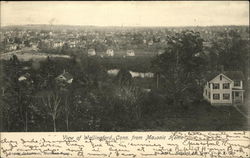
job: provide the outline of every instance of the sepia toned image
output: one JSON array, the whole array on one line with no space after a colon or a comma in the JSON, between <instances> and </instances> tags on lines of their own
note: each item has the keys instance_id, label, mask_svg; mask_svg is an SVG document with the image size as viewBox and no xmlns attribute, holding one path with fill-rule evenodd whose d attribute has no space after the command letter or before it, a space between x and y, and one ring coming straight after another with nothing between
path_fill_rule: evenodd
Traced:
<instances>
[{"instance_id":1,"label":"sepia toned image","mask_svg":"<svg viewBox=\"0 0 250 158\"><path fill-rule=\"evenodd\" d=\"M116 2L112 1L108 2L28 2L1 2L0 58L1 62L1 132L73 132L80 131L111 132L186 131L247 131L249 118L250 57L249 52L249 1L200 1L196 2L188 1Z\"/></svg>"}]
</instances>

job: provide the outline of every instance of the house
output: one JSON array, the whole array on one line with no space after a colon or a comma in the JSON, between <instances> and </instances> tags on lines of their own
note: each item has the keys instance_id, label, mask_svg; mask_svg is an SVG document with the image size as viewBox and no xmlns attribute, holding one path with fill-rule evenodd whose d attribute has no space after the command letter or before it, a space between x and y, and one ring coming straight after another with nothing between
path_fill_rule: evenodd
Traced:
<instances>
[{"instance_id":1,"label":"house","mask_svg":"<svg viewBox=\"0 0 250 158\"><path fill-rule=\"evenodd\" d=\"M244 94L243 83L244 77L242 72L238 71L221 71L223 72L210 74L207 79L207 81L204 87L204 91L203 94L204 99L211 103L213 105L230 105L239 103L243 103L244 99Z\"/></svg>"},{"instance_id":2,"label":"house","mask_svg":"<svg viewBox=\"0 0 250 158\"><path fill-rule=\"evenodd\" d=\"M111 69L107 71L108 74L114 76L116 76L119 72L121 70L117 69Z\"/></svg>"},{"instance_id":3,"label":"house","mask_svg":"<svg viewBox=\"0 0 250 158\"><path fill-rule=\"evenodd\" d=\"M59 41L55 41L55 43L54 41L52 45L54 45L51 47L55 48L59 48L63 47L64 43L65 42Z\"/></svg>"},{"instance_id":4,"label":"house","mask_svg":"<svg viewBox=\"0 0 250 158\"><path fill-rule=\"evenodd\" d=\"M158 55L164 54L165 50L161 49L157 52L157 56Z\"/></svg>"},{"instance_id":5,"label":"house","mask_svg":"<svg viewBox=\"0 0 250 158\"><path fill-rule=\"evenodd\" d=\"M108 56L114 56L114 52L113 49L107 49L106 54Z\"/></svg>"},{"instance_id":6,"label":"house","mask_svg":"<svg viewBox=\"0 0 250 158\"><path fill-rule=\"evenodd\" d=\"M133 50L127 50L127 54L126 52L127 56L135 56L135 54Z\"/></svg>"},{"instance_id":7,"label":"house","mask_svg":"<svg viewBox=\"0 0 250 158\"><path fill-rule=\"evenodd\" d=\"M154 40L150 40L148 43L149 46L152 46L154 42L152 41Z\"/></svg>"},{"instance_id":8,"label":"house","mask_svg":"<svg viewBox=\"0 0 250 158\"><path fill-rule=\"evenodd\" d=\"M38 47L38 43L35 43L31 42L31 48L33 49L37 49Z\"/></svg>"},{"instance_id":9,"label":"house","mask_svg":"<svg viewBox=\"0 0 250 158\"><path fill-rule=\"evenodd\" d=\"M88 49L88 56L95 56L96 54L95 49Z\"/></svg>"},{"instance_id":10,"label":"house","mask_svg":"<svg viewBox=\"0 0 250 158\"><path fill-rule=\"evenodd\" d=\"M26 73L18 77L18 81L21 82L25 81L26 82L33 83L33 79L32 81L31 76L29 73Z\"/></svg>"},{"instance_id":11,"label":"house","mask_svg":"<svg viewBox=\"0 0 250 158\"><path fill-rule=\"evenodd\" d=\"M147 72L145 73L141 72L137 72L129 71L132 77L134 78L138 77L136 78L153 78L154 76L155 75L151 72Z\"/></svg>"},{"instance_id":12,"label":"house","mask_svg":"<svg viewBox=\"0 0 250 158\"><path fill-rule=\"evenodd\" d=\"M9 44L11 45L7 45L6 48L7 51L13 51L18 49L18 45L16 44Z\"/></svg>"},{"instance_id":13,"label":"house","mask_svg":"<svg viewBox=\"0 0 250 158\"><path fill-rule=\"evenodd\" d=\"M58 76L56 77L56 81L61 82L65 82L69 84L71 84L73 80L73 76L69 73L64 70L64 72Z\"/></svg>"}]
</instances>

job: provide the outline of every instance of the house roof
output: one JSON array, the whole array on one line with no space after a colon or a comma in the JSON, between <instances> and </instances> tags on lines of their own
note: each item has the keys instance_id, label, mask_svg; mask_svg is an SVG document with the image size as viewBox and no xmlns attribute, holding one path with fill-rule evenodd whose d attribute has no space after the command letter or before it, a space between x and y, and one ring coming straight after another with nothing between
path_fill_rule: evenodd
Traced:
<instances>
[{"instance_id":1,"label":"house roof","mask_svg":"<svg viewBox=\"0 0 250 158\"><path fill-rule=\"evenodd\" d=\"M62 73L64 74L58 75L61 76L65 77L66 80L69 80L73 78L73 77L70 73L66 72Z\"/></svg>"},{"instance_id":2,"label":"house roof","mask_svg":"<svg viewBox=\"0 0 250 158\"><path fill-rule=\"evenodd\" d=\"M205 77L207 81L211 81L213 79L218 75L221 73L217 71L213 72L209 71L210 72L207 72Z\"/></svg>"},{"instance_id":3,"label":"house roof","mask_svg":"<svg viewBox=\"0 0 250 158\"><path fill-rule=\"evenodd\" d=\"M234 80L244 80L244 76L242 72L240 71L226 71L222 72L217 71L213 72L208 72L206 76L207 81L211 81L213 79L218 75L222 73L223 74L229 78L229 79Z\"/></svg>"}]
</instances>

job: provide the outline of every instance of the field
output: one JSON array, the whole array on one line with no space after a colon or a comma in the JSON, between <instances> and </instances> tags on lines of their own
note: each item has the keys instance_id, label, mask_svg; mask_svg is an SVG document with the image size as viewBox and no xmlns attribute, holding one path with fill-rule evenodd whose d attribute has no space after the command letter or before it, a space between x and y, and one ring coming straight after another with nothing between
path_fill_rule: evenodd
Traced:
<instances>
[{"instance_id":1,"label":"field","mask_svg":"<svg viewBox=\"0 0 250 158\"><path fill-rule=\"evenodd\" d=\"M16 55L17 56L19 60L23 61L36 60L44 60L49 56L53 58L69 58L71 57L67 55L51 54L47 54L40 52L36 50L31 49L27 49L25 50L15 51L6 53L2 53L0 56L0 59L3 60L8 60L14 55Z\"/></svg>"}]
</instances>

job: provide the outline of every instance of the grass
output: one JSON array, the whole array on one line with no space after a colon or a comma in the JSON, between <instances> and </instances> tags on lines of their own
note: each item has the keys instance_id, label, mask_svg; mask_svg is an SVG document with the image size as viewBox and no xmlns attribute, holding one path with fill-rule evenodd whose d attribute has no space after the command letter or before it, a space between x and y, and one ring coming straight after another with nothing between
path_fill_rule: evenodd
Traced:
<instances>
[{"instance_id":1,"label":"grass","mask_svg":"<svg viewBox=\"0 0 250 158\"><path fill-rule=\"evenodd\" d=\"M184 113L166 113L161 115L164 115L155 119L151 119L156 116L146 118L144 121L147 129L145 130L168 131L224 131L247 130L248 130L247 122L247 118L241 115L234 107L230 106L226 106L214 107L205 103L201 103L201 104L193 106Z\"/></svg>"}]
</instances>

